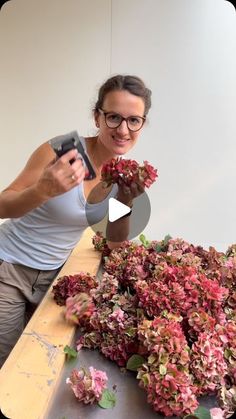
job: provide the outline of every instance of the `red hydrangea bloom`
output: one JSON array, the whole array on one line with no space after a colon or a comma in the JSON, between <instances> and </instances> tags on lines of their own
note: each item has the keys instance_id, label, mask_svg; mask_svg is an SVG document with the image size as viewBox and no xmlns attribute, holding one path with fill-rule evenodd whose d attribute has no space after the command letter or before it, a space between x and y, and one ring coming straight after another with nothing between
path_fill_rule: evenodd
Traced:
<instances>
[{"instance_id":1,"label":"red hydrangea bloom","mask_svg":"<svg viewBox=\"0 0 236 419\"><path fill-rule=\"evenodd\" d=\"M227 319L227 320L231 320L235 322L236 322L236 290L232 290L227 299L224 305L224 312Z\"/></svg>"},{"instance_id":2,"label":"red hydrangea bloom","mask_svg":"<svg viewBox=\"0 0 236 419\"><path fill-rule=\"evenodd\" d=\"M97 231L95 235L92 238L92 243L94 246L95 250L102 251L104 247L107 243L107 241L104 237L102 233L103 232Z\"/></svg>"},{"instance_id":3,"label":"red hydrangea bloom","mask_svg":"<svg viewBox=\"0 0 236 419\"><path fill-rule=\"evenodd\" d=\"M105 261L104 266L105 271L115 276L121 285L128 286L132 287L135 281L139 278L145 278L148 274L145 268L145 264L148 254L148 250L143 246L133 242L126 241L117 249L112 250L111 254L109 256Z\"/></svg>"},{"instance_id":4,"label":"red hydrangea bloom","mask_svg":"<svg viewBox=\"0 0 236 419\"><path fill-rule=\"evenodd\" d=\"M109 187L111 184L116 183L119 185L127 184L125 185L130 186L132 182L138 183L144 187L150 187L157 177L157 170L146 161L143 162L143 166L140 165L134 160L118 158L113 158L107 163L102 167L101 175L101 179L106 187Z\"/></svg>"},{"instance_id":5,"label":"red hydrangea bloom","mask_svg":"<svg viewBox=\"0 0 236 419\"><path fill-rule=\"evenodd\" d=\"M232 257L236 256L236 244L232 244L231 247L230 245L226 251L226 255L227 257L231 257L232 255Z\"/></svg>"},{"instance_id":6,"label":"red hydrangea bloom","mask_svg":"<svg viewBox=\"0 0 236 419\"><path fill-rule=\"evenodd\" d=\"M200 307L216 318L218 323L223 323L225 320L222 303L226 300L228 293L228 289L220 286L216 280L209 279L203 274L198 272L197 268L186 266L162 266L157 267L152 273L152 278L147 278L147 280L139 280L133 285L136 291L142 307L144 307L149 316L159 315L162 310L168 310L176 314L180 314L186 317L189 309L194 306L196 310Z\"/></svg>"},{"instance_id":7,"label":"red hydrangea bloom","mask_svg":"<svg viewBox=\"0 0 236 419\"><path fill-rule=\"evenodd\" d=\"M103 236L102 232L97 231L95 235L92 238L92 244L94 245L94 249L102 252L102 257L103 261L106 256L109 256L110 252L111 254L111 250L108 246L107 243L107 239Z\"/></svg>"},{"instance_id":8,"label":"red hydrangea bloom","mask_svg":"<svg viewBox=\"0 0 236 419\"><path fill-rule=\"evenodd\" d=\"M79 338L76 343L76 348L78 352L81 348L95 349L100 347L102 339L102 336L100 332L94 330L90 332L86 331L86 333Z\"/></svg>"},{"instance_id":9,"label":"red hydrangea bloom","mask_svg":"<svg viewBox=\"0 0 236 419\"><path fill-rule=\"evenodd\" d=\"M152 167L147 161L143 161L143 166L140 166L139 168L139 172L138 176L139 178L139 183L141 180L141 184L142 184L149 188L153 183L156 179L158 175L157 172L157 170Z\"/></svg>"},{"instance_id":10,"label":"red hydrangea bloom","mask_svg":"<svg viewBox=\"0 0 236 419\"><path fill-rule=\"evenodd\" d=\"M67 275L63 276L58 279L56 284L53 286L52 291L55 300L57 304L61 306L65 304L67 298L75 295L81 292L89 292L93 288L97 286L97 282L94 275L93 277L88 273L81 272L73 275Z\"/></svg>"},{"instance_id":11,"label":"red hydrangea bloom","mask_svg":"<svg viewBox=\"0 0 236 419\"><path fill-rule=\"evenodd\" d=\"M226 321L225 325L217 325L216 328L216 332L218 335L222 343L224 352L224 358L226 362L227 366L227 373L230 378L230 384L232 384L236 386L236 323L231 320L227 322Z\"/></svg>"},{"instance_id":12,"label":"red hydrangea bloom","mask_svg":"<svg viewBox=\"0 0 236 419\"><path fill-rule=\"evenodd\" d=\"M111 308L102 306L96 309L90 319L90 325L93 329L95 331L100 333L100 350L104 355L112 360L116 361L119 366L125 366L129 358L133 353L137 353L139 344L137 338L137 320L135 316L127 313L117 306L118 307ZM87 344L87 336L85 333L84 337Z\"/></svg>"},{"instance_id":13,"label":"red hydrangea bloom","mask_svg":"<svg viewBox=\"0 0 236 419\"><path fill-rule=\"evenodd\" d=\"M95 306L92 299L88 294L84 293L80 293L70 297L68 297L66 301L66 306L65 319L70 320L79 325L83 325L88 321L95 309Z\"/></svg>"},{"instance_id":14,"label":"red hydrangea bloom","mask_svg":"<svg viewBox=\"0 0 236 419\"><path fill-rule=\"evenodd\" d=\"M170 253L171 255L175 252L180 250L181 254L187 253L192 251L192 245L180 238L175 238L177 239L170 238L168 242L168 247L166 252L168 256Z\"/></svg>"},{"instance_id":15,"label":"red hydrangea bloom","mask_svg":"<svg viewBox=\"0 0 236 419\"><path fill-rule=\"evenodd\" d=\"M90 318L90 326L94 331L86 333L77 343L80 349L82 347L96 348L98 344L101 351L105 356L114 361L120 366L125 366L130 356L138 351L138 346L136 320L134 316L128 315L119 308L113 311L107 307L105 310L101 308L96 310Z\"/></svg>"},{"instance_id":16,"label":"red hydrangea bloom","mask_svg":"<svg viewBox=\"0 0 236 419\"><path fill-rule=\"evenodd\" d=\"M190 326L188 330L188 334L189 338L193 341L197 339L198 335L203 332L209 333L213 333L216 324L216 320L200 307L197 310L193 308L189 310L187 314L188 324Z\"/></svg>"},{"instance_id":17,"label":"red hydrangea bloom","mask_svg":"<svg viewBox=\"0 0 236 419\"><path fill-rule=\"evenodd\" d=\"M100 304L101 303L107 300L112 300L110 299L114 296L113 295L117 294L119 285L118 281L115 277L114 275L109 275L106 271L103 275L98 287L91 290L90 294L96 302Z\"/></svg>"},{"instance_id":18,"label":"red hydrangea bloom","mask_svg":"<svg viewBox=\"0 0 236 419\"><path fill-rule=\"evenodd\" d=\"M151 354L147 362L156 368L160 364L164 365L168 363L178 364L180 366L188 369L189 357L189 348L184 334L180 324L178 321L160 317L156 317L153 321L148 320L144 320L138 324L138 337L140 341L147 350L148 354ZM180 317L179 321L181 321Z\"/></svg>"},{"instance_id":19,"label":"red hydrangea bloom","mask_svg":"<svg viewBox=\"0 0 236 419\"><path fill-rule=\"evenodd\" d=\"M135 289L139 298L140 303L140 307L143 307L146 312L149 316L159 316L163 310L167 310L171 311L175 313L180 313L182 306L184 306L184 310L188 310L189 304L184 301L185 294L183 288L176 282L171 282L169 285L165 283L161 282L155 281L148 283L142 280L138 280L135 285Z\"/></svg>"},{"instance_id":20,"label":"red hydrangea bloom","mask_svg":"<svg viewBox=\"0 0 236 419\"><path fill-rule=\"evenodd\" d=\"M198 389L197 393L200 395L215 393L220 386L224 384L224 377L227 372L227 365L225 361L224 356L223 346L218 334L214 332L215 333L209 334L203 332L198 336L198 340L192 345L190 359L190 370L194 377L194 383L197 385Z\"/></svg>"},{"instance_id":21,"label":"red hydrangea bloom","mask_svg":"<svg viewBox=\"0 0 236 419\"><path fill-rule=\"evenodd\" d=\"M147 392L147 401L152 404L154 410L166 416L173 416L171 415L181 416L193 413L199 405L195 395L195 388L192 383L189 375L179 370L175 364L167 364L166 369L157 371L150 372L148 367L144 364L139 371L137 377L140 381L139 383L141 387L144 387Z\"/></svg>"},{"instance_id":22,"label":"red hydrangea bloom","mask_svg":"<svg viewBox=\"0 0 236 419\"><path fill-rule=\"evenodd\" d=\"M103 334L103 338L100 345L100 349L103 354L108 358L115 362L121 367L125 367L128 360L132 354L138 353L139 345L137 339L135 339L135 336L130 336L129 331L125 332L125 331L121 334L114 335L116 334L110 332Z\"/></svg>"}]
</instances>

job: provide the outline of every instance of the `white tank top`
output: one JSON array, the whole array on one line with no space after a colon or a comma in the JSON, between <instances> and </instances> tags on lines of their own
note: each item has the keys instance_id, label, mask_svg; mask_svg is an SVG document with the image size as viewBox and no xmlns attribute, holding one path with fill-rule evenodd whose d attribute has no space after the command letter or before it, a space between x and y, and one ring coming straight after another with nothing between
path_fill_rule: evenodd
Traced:
<instances>
[{"instance_id":1,"label":"white tank top","mask_svg":"<svg viewBox=\"0 0 236 419\"><path fill-rule=\"evenodd\" d=\"M20 264L37 269L46 270L57 269L66 261L69 255L81 237L88 224L85 209L90 212L89 220L92 219L94 224L100 221L106 216L108 207L108 199L115 196L117 192L117 185L114 185L106 199L96 204L88 204L86 202L82 183L71 190L59 196L52 198L45 203L21 217L8 220L0 225L0 259L11 263ZM83 137L79 138L86 149L85 141Z\"/></svg>"}]
</instances>

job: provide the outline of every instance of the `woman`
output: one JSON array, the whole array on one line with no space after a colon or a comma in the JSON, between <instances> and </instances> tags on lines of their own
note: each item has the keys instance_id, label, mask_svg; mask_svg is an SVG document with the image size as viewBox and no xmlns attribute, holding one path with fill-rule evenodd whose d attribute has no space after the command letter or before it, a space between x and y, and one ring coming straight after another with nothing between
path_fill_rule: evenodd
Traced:
<instances>
[{"instance_id":1,"label":"woman","mask_svg":"<svg viewBox=\"0 0 236 419\"><path fill-rule=\"evenodd\" d=\"M122 156L134 146L138 138L151 104L151 92L138 77L117 75L108 79L100 88L94 112L95 125L99 129L96 137L80 138L96 173L96 179L86 181L84 165L75 149L69 151L61 157L57 159L50 141L44 143L32 154L22 172L0 195L0 218L10 218L0 226L0 367L4 362L23 330L27 319L39 302L80 238L84 230L88 225L85 212L86 206L102 219L105 215L104 210L107 206L107 200L112 196L124 204L132 206L132 200L143 192L143 188L137 184L132 184L130 188L115 185L106 189L102 188L100 181L101 170L104 163L117 156ZM108 244L111 250L127 238L129 231L129 217L125 216L112 223L108 221L107 230Z\"/></svg>"}]
</instances>

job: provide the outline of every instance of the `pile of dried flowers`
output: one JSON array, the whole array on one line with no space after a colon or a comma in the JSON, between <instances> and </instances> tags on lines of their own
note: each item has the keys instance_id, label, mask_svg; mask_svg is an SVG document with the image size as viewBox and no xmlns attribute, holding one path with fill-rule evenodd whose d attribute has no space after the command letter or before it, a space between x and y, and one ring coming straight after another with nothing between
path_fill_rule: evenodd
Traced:
<instances>
[{"instance_id":1,"label":"pile of dried flowers","mask_svg":"<svg viewBox=\"0 0 236 419\"><path fill-rule=\"evenodd\" d=\"M105 272L99 283L87 273L82 272L76 275L62 277L53 288L54 297L57 303L66 306L66 319L75 322L83 333L77 344L78 351L81 347L98 349L108 358L115 361L118 365L137 372L137 377L140 386L146 390L148 401L156 411L167 416L171 415L184 416L196 412L198 405L198 397L204 395L215 395L218 401L219 407L211 410L212 417L230 417L236 409L236 245L230 246L226 252L218 252L212 247L206 250L199 246L194 246L181 239L173 239L168 236L162 241L149 241L141 234L141 243L125 241L120 248L110 251L102 234L98 232L93 239L94 249L102 251ZM106 187L114 183L129 186L134 182L144 187L150 187L157 177L157 171L146 160L142 166L133 160L115 158L102 167L101 179ZM106 385L106 376L101 372L96 373L92 366L89 373L82 370L72 372L68 381L79 400L89 403L99 399ZM109 403L114 401L108 394Z\"/></svg>"},{"instance_id":2,"label":"pile of dried flowers","mask_svg":"<svg viewBox=\"0 0 236 419\"><path fill-rule=\"evenodd\" d=\"M81 273L84 279L82 293L75 297L65 293L65 288L59 284L67 281L68 291L73 277L62 278L54 288L57 301L66 300L67 310L67 318L74 320L80 327L83 333L77 344L78 351L81 347L97 348L108 358L115 361L119 366L136 370L139 385L147 391L147 400L157 412L167 416L171 415L184 416L193 413L198 406L198 397L204 395L216 395L222 417L230 417L236 409L236 245L230 246L226 252L218 252L211 246L208 251L199 246L195 246L180 239L173 239L168 236L162 241L148 241L141 235L141 243L125 241L119 249L113 249L108 257L105 239L99 233L93 239L94 246L104 252L104 273L100 282L91 287L91 279L88 274ZM137 367L129 368L131 358Z\"/></svg>"}]
</instances>

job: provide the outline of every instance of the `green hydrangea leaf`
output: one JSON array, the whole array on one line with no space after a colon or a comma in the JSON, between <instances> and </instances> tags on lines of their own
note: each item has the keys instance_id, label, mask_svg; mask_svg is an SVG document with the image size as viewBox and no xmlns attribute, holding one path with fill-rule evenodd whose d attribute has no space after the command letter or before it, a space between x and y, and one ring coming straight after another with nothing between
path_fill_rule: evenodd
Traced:
<instances>
[{"instance_id":1,"label":"green hydrangea leaf","mask_svg":"<svg viewBox=\"0 0 236 419\"><path fill-rule=\"evenodd\" d=\"M167 250L168 243L171 238L172 240L172 238L169 234L164 237L164 238L160 243L155 246L155 249L157 253L164 252Z\"/></svg>"},{"instance_id":2,"label":"green hydrangea leaf","mask_svg":"<svg viewBox=\"0 0 236 419\"><path fill-rule=\"evenodd\" d=\"M136 335L137 329L136 327L129 327L128 329L127 327L125 334L130 337L134 337Z\"/></svg>"},{"instance_id":3,"label":"green hydrangea leaf","mask_svg":"<svg viewBox=\"0 0 236 419\"><path fill-rule=\"evenodd\" d=\"M229 360L232 354L232 351L230 349L226 348L224 352L224 357L228 360Z\"/></svg>"},{"instance_id":4,"label":"green hydrangea leaf","mask_svg":"<svg viewBox=\"0 0 236 419\"><path fill-rule=\"evenodd\" d=\"M140 234L139 236L139 240L140 240L144 247L148 247L149 243L149 242L146 238L144 234Z\"/></svg>"},{"instance_id":5,"label":"green hydrangea leaf","mask_svg":"<svg viewBox=\"0 0 236 419\"><path fill-rule=\"evenodd\" d=\"M130 370L131 371L137 371L142 365L145 361L145 359L141 356L137 354L133 354L128 360L126 365L126 369Z\"/></svg>"},{"instance_id":6,"label":"green hydrangea leaf","mask_svg":"<svg viewBox=\"0 0 236 419\"><path fill-rule=\"evenodd\" d=\"M193 413L193 414L186 415L183 419L211 419L211 417L210 410L202 406L199 406Z\"/></svg>"},{"instance_id":7,"label":"green hydrangea leaf","mask_svg":"<svg viewBox=\"0 0 236 419\"><path fill-rule=\"evenodd\" d=\"M149 355L148 359L148 363L150 364L154 364L157 360L157 356L154 352L153 354Z\"/></svg>"},{"instance_id":8,"label":"green hydrangea leaf","mask_svg":"<svg viewBox=\"0 0 236 419\"><path fill-rule=\"evenodd\" d=\"M65 349L63 350L66 355L66 359L69 360L77 358L78 352L74 349L67 345L63 348Z\"/></svg>"},{"instance_id":9,"label":"green hydrangea leaf","mask_svg":"<svg viewBox=\"0 0 236 419\"><path fill-rule=\"evenodd\" d=\"M163 243L165 247L168 243L171 238L172 240L172 238L168 233L164 238Z\"/></svg>"},{"instance_id":10,"label":"green hydrangea leaf","mask_svg":"<svg viewBox=\"0 0 236 419\"><path fill-rule=\"evenodd\" d=\"M148 373L141 376L140 376L138 372L137 377L137 379L140 379L143 383L145 387L149 385L150 383L150 375Z\"/></svg>"},{"instance_id":11,"label":"green hydrangea leaf","mask_svg":"<svg viewBox=\"0 0 236 419\"><path fill-rule=\"evenodd\" d=\"M102 396L100 400L99 399L98 404L101 408L105 409L112 408L115 406L116 402L116 398L115 393L107 389L105 389L102 394Z\"/></svg>"},{"instance_id":12,"label":"green hydrangea leaf","mask_svg":"<svg viewBox=\"0 0 236 419\"><path fill-rule=\"evenodd\" d=\"M159 368L159 372L161 375L165 375L167 371L166 367L162 364L160 364Z\"/></svg>"}]
</instances>

